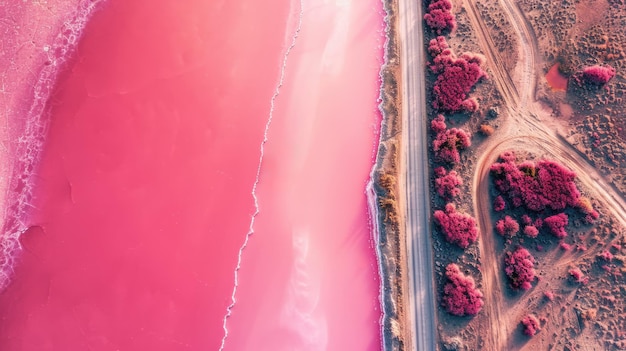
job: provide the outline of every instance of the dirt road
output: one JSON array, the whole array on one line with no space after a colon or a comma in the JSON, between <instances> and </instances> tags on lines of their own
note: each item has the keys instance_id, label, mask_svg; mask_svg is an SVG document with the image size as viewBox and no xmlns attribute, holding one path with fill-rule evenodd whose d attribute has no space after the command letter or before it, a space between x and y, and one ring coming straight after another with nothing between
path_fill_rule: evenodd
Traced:
<instances>
[{"instance_id":1,"label":"dirt road","mask_svg":"<svg viewBox=\"0 0 626 351\"><path fill-rule=\"evenodd\" d=\"M507 116L496 133L477 150L481 156L478 160L473 182L474 204L482 235L479 245L482 263L483 285L486 301L486 306L490 320L485 349L496 350L505 350L508 344L507 340L518 321L506 320L514 317L503 311L503 299L498 256L495 251L495 243L491 223L488 178L489 165L493 163L502 151L520 149L558 160L576 172L579 180L586 188L594 191L596 199L607 204L615 218L626 226L626 202L597 171L593 166L559 135L534 96L538 77L537 41L535 35L520 9L512 0L498 0L519 39L519 53L517 68L513 75L502 69L501 60L496 51L486 25L478 15L474 0L465 0L464 4L477 34L481 48L486 55L493 74L493 78L504 98Z\"/></svg>"}]
</instances>

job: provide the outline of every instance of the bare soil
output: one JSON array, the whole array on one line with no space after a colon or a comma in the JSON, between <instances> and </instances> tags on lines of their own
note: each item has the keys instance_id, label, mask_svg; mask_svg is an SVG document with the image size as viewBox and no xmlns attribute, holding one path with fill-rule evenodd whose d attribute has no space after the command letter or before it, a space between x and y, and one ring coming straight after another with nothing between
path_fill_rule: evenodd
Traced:
<instances>
[{"instance_id":1,"label":"bare soil","mask_svg":"<svg viewBox=\"0 0 626 351\"><path fill-rule=\"evenodd\" d=\"M487 57L491 79L478 85L471 95L479 98L481 109L472 116L452 116L452 125L477 132L481 124L488 124L495 128L494 136L474 135L472 148L462 153L462 162L456 169L465 179L458 207L478 217L482 232L478 243L463 251L445 242L437 231L433 232L436 276L439 289L443 286L443 272L447 263L456 262L476 279L485 296L485 307L477 316L460 318L449 315L440 307L438 313L440 350L626 350L626 242L623 212L616 204L623 203L626 185L626 105L623 100L626 93L626 31L626 2L622 0L571 0L555 1L533 0L506 1L454 0L458 28L447 40L457 54L467 51L482 53ZM563 161L581 176L579 187L602 215L594 225L587 225L572 212L566 242L573 247L567 251L560 249L556 239L541 235L536 239L520 238L507 242L493 232L492 223L502 215L491 212L491 196L487 168L500 152L511 149L528 151L528 157L545 157ZM515 291L510 288L503 270L503 253L522 243L536 257L539 279L529 291ZM571 77L588 65L610 64L618 73L604 88L569 84L566 92L552 92L545 79L545 74L557 61L564 76ZM540 317L542 330L532 338L523 335L519 322L528 312ZM589 279L587 284L573 282L568 273L571 268L580 268ZM512 22L511 9L504 11L500 4L513 4L523 15L522 21ZM606 249L615 256L609 263L598 255ZM430 198L435 209L444 203L433 194ZM527 31L525 41L519 38L520 29ZM538 135L536 127L554 135ZM545 292L555 295L553 301L546 297ZM531 70L523 67L522 61L531 65ZM523 45L533 45L522 53ZM590 171L595 167L599 174Z\"/></svg>"}]
</instances>

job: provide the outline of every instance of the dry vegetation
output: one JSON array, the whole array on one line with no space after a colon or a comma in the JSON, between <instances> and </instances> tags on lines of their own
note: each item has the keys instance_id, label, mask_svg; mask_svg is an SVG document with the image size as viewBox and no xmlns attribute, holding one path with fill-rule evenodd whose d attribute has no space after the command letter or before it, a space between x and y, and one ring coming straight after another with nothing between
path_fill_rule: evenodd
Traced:
<instances>
[{"instance_id":1,"label":"dry vegetation","mask_svg":"<svg viewBox=\"0 0 626 351\"><path fill-rule=\"evenodd\" d=\"M622 0L570 0L550 2L535 0L521 0L520 5L535 31L543 61L544 73L555 63L559 62L561 74L569 79L567 93L552 92L545 84L539 87L538 97L551 109L566 131L564 138L586 157L622 196L626 191L626 118L626 100L626 46L626 3ZM535 289L537 293L522 297L529 308L535 312L545 326L530 344L537 349L578 350L626 350L626 305L624 297L626 293L624 235L620 225L609 216L602 216L595 227L590 228L581 221L575 222L565 243L557 248L553 239L536 243L542 250L537 253L540 281ZM591 84L580 79L585 68L596 65L615 68L616 75L605 84ZM600 207L602 213L607 213L607 209Z\"/></svg>"},{"instance_id":2,"label":"dry vegetation","mask_svg":"<svg viewBox=\"0 0 626 351\"><path fill-rule=\"evenodd\" d=\"M518 39L511 29L511 25L503 12L499 2L495 1L476 1L476 7L481 17L488 27L495 46L499 53L503 59L506 71L512 71L515 67L516 63L514 59L517 55L518 47Z\"/></svg>"},{"instance_id":3,"label":"dry vegetation","mask_svg":"<svg viewBox=\"0 0 626 351\"><path fill-rule=\"evenodd\" d=\"M374 188L378 213L378 247L382 276L383 332L383 342L386 350L405 350L409 324L406 320L406 297L407 293L406 264L406 241L400 224L402 220L398 199L400 195L399 183L400 169L400 152L399 148L402 131L401 106L401 72L397 30L398 26L397 10L398 5L396 0L384 1L389 42L386 43L385 60L386 64L382 67L381 102L380 108L383 115L383 120L374 180Z\"/></svg>"},{"instance_id":4,"label":"dry vegetation","mask_svg":"<svg viewBox=\"0 0 626 351\"><path fill-rule=\"evenodd\" d=\"M626 256L626 241L625 232L604 205L592 199L594 194L579 185L584 201L578 207L544 215L549 224L523 223L520 210L490 213L493 220L501 219L501 236L494 230L479 235L496 235L497 263L504 289L501 315L514 322L506 341L506 350L532 349L545 350L626 350ZM567 92L552 92L540 76L535 97L549 107L565 132L563 137L578 149L623 195L626 191L626 107L624 99L626 92L626 31L626 3L622 0L566 0L562 1L520 0L517 4L533 29L544 74L555 62L560 64L561 73L570 79ZM474 213L471 196L472 181L469 176L474 170L476 159L474 151L481 141L498 131L500 111L504 111L499 93L490 79L478 84L469 94L480 102L477 112L445 115L447 126L466 130L472 134L472 146L460 152L460 161L451 168L464 180L455 184L457 191L443 190L438 195L436 179L446 175L433 176L432 207L442 209L453 198L459 211ZM516 63L518 42L498 2L456 0L452 9L456 16L456 28L445 37L453 52L480 52L476 34L464 5L471 2L486 25L490 39L507 71L512 71ZM490 330L485 312L463 317L453 316L442 305L437 314L440 346L443 350L465 350L484 349L488 343L484 330ZM483 289L479 251L474 243L463 249L445 240L440 224L434 227L433 238L436 277L441 297L443 288L447 284L446 269L450 264L457 264L464 276L473 277L478 291ZM530 284L518 285L523 289L513 289L505 271L505 257L510 257L521 244L534 258L534 268L537 278ZM582 78L584 69L595 65L614 68L616 74L604 85L602 76L595 85ZM592 224L580 210L586 206L603 214ZM437 76L427 74L429 92L435 85ZM439 33L426 33L426 44ZM430 119L435 119L440 112L432 107ZM432 168L440 166L433 157ZM509 221L504 220L506 214L511 216ZM492 188L493 200L497 191Z\"/></svg>"},{"instance_id":5,"label":"dry vegetation","mask_svg":"<svg viewBox=\"0 0 626 351\"><path fill-rule=\"evenodd\" d=\"M602 172L622 194L626 193L626 121L623 117L626 113L626 33L624 29L626 25L626 2L619 0L570 0L549 2L537 0L521 0L520 5L534 29L544 61L544 72L555 62L560 63L560 70L564 76L570 79L567 93L553 93L543 85L538 97L554 110L554 115L561 118L568 130L566 138ZM615 69L617 75L605 85L580 84L574 79L584 68L593 65L611 66Z\"/></svg>"}]
</instances>

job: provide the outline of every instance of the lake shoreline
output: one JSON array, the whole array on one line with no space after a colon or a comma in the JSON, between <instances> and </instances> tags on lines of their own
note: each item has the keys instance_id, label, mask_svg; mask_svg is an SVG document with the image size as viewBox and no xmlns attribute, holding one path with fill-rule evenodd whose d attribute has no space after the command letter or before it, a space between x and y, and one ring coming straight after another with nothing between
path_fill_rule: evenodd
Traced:
<instances>
[{"instance_id":1,"label":"lake shoreline","mask_svg":"<svg viewBox=\"0 0 626 351\"><path fill-rule=\"evenodd\" d=\"M401 166L402 145L401 86L401 68L399 44L398 0L382 0L386 16L386 40L384 54L384 62L380 73L381 79L380 110L382 115L381 132L376 164L372 172L372 184L369 193L374 209L374 237L376 242L381 278L381 302L383 313L381 324L383 349L387 351L392 350L405 350L410 348L410 333L407 312L408 296L406 235L403 225L403 212L399 194L404 185L403 172Z\"/></svg>"}]
</instances>

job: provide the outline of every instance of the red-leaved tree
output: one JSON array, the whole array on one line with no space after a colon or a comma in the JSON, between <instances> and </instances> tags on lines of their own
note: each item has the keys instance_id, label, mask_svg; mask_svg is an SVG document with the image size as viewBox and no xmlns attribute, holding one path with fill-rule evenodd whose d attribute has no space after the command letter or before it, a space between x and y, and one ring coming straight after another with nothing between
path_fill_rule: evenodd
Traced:
<instances>
[{"instance_id":1,"label":"red-leaved tree","mask_svg":"<svg viewBox=\"0 0 626 351\"><path fill-rule=\"evenodd\" d=\"M504 210L506 206L506 204L502 196L499 195L494 199L493 206L494 211L499 212Z\"/></svg>"},{"instance_id":2,"label":"red-leaved tree","mask_svg":"<svg viewBox=\"0 0 626 351\"><path fill-rule=\"evenodd\" d=\"M538 318L532 314L529 314L524 317L521 322L524 328L524 334L525 334L532 337L533 336L538 332L540 331L540 322Z\"/></svg>"},{"instance_id":3,"label":"red-leaved tree","mask_svg":"<svg viewBox=\"0 0 626 351\"><path fill-rule=\"evenodd\" d=\"M511 217L507 215L504 218L497 221L495 226L497 233L503 236L507 236L511 237L517 234L520 228L519 224L516 220Z\"/></svg>"},{"instance_id":4,"label":"red-leaved tree","mask_svg":"<svg viewBox=\"0 0 626 351\"><path fill-rule=\"evenodd\" d=\"M441 133L445 131L447 128L447 126L445 122L445 117L440 114L431 121L431 129L436 135Z\"/></svg>"},{"instance_id":5,"label":"red-leaved tree","mask_svg":"<svg viewBox=\"0 0 626 351\"><path fill-rule=\"evenodd\" d=\"M457 316L476 315L481 309L483 305L483 294L475 287L475 283L472 277L464 275L456 264L452 263L446 267L446 275L448 282L444 287L444 291L442 299L442 304L447 312Z\"/></svg>"},{"instance_id":6,"label":"red-leaved tree","mask_svg":"<svg viewBox=\"0 0 626 351\"><path fill-rule=\"evenodd\" d=\"M464 249L477 240L479 233L475 218L465 213L457 212L454 204L450 203L445 206L445 211L438 210L434 212L433 216L436 222L440 227L447 241L451 243L455 244Z\"/></svg>"},{"instance_id":7,"label":"red-leaved tree","mask_svg":"<svg viewBox=\"0 0 626 351\"><path fill-rule=\"evenodd\" d=\"M555 215L545 218L543 222L548 228L551 234L560 239L561 239L567 236L567 233L565 229L568 224L568 216L564 213L560 213Z\"/></svg>"},{"instance_id":8,"label":"red-leaved tree","mask_svg":"<svg viewBox=\"0 0 626 351\"><path fill-rule=\"evenodd\" d=\"M440 34L444 31L453 31L456 27L456 20L454 15L451 11L452 7L452 4L450 0L436 0L431 3L427 8L427 12L424 16L424 20L428 26L439 34Z\"/></svg>"},{"instance_id":9,"label":"red-leaved tree","mask_svg":"<svg viewBox=\"0 0 626 351\"><path fill-rule=\"evenodd\" d=\"M615 75L615 69L610 66L604 66L595 65L583 68L582 76L585 82L596 85L601 85L605 84L612 79Z\"/></svg>"},{"instance_id":10,"label":"red-leaved tree","mask_svg":"<svg viewBox=\"0 0 626 351\"><path fill-rule=\"evenodd\" d=\"M471 146L471 135L463 129L451 128L437 134L432 144L435 157L438 162L453 163L460 163L460 156L459 151L468 147Z\"/></svg>"},{"instance_id":11,"label":"red-leaved tree","mask_svg":"<svg viewBox=\"0 0 626 351\"><path fill-rule=\"evenodd\" d=\"M456 196L460 195L460 189L457 187L463 184L462 178L458 175L456 171L447 172L444 167L439 167L435 169L435 173L437 177L435 179L435 187L437 192L442 198L447 199Z\"/></svg>"},{"instance_id":12,"label":"red-leaved tree","mask_svg":"<svg viewBox=\"0 0 626 351\"><path fill-rule=\"evenodd\" d=\"M528 250L522 247L518 247L514 252L506 252L505 259L505 273L511 282L511 286L515 289L520 289L527 290L532 287L532 283L536 277L534 267L535 260Z\"/></svg>"},{"instance_id":13,"label":"red-leaved tree","mask_svg":"<svg viewBox=\"0 0 626 351\"><path fill-rule=\"evenodd\" d=\"M434 58L442 54L446 55L450 55L451 53L449 46L444 36L439 36L435 38L430 40L429 44L428 49L429 54Z\"/></svg>"},{"instance_id":14,"label":"red-leaved tree","mask_svg":"<svg viewBox=\"0 0 626 351\"><path fill-rule=\"evenodd\" d=\"M440 110L450 112L473 112L478 109L478 102L474 99L467 99L467 95L475 84L482 78L487 78L487 73L480 67L484 62L484 56L471 53L465 53L460 57L456 57L445 41L444 37L438 37L430 41L428 50L434 58L430 68L437 76L433 89L434 98L433 103L433 107Z\"/></svg>"},{"instance_id":15,"label":"red-leaved tree","mask_svg":"<svg viewBox=\"0 0 626 351\"><path fill-rule=\"evenodd\" d=\"M538 236L539 232L539 231L536 226L531 225L529 225L524 228L524 234L529 237L531 238L535 238Z\"/></svg>"}]
</instances>

